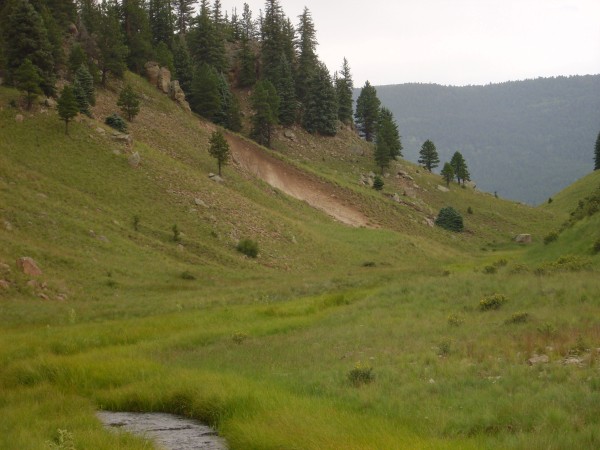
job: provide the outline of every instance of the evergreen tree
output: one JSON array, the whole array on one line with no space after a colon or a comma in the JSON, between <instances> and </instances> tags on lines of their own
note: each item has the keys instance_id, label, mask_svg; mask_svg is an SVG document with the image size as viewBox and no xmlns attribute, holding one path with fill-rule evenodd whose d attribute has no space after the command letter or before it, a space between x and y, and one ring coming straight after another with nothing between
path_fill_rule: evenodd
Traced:
<instances>
[{"instance_id":1,"label":"evergreen tree","mask_svg":"<svg viewBox=\"0 0 600 450\"><path fill-rule=\"evenodd\" d=\"M397 125L395 121L392 113L389 109L382 107L377 121L376 142L378 146L382 143L385 143L385 146L389 152L389 160L398 158L402 156L402 147Z\"/></svg>"},{"instance_id":2,"label":"evergreen tree","mask_svg":"<svg viewBox=\"0 0 600 450\"><path fill-rule=\"evenodd\" d=\"M278 83L275 85L277 90L280 101L279 106L279 122L283 125L287 126L293 124L296 119L297 103L291 66L284 54L282 54L279 69L280 67L281 72L278 77Z\"/></svg>"},{"instance_id":3,"label":"evergreen tree","mask_svg":"<svg viewBox=\"0 0 600 450\"><path fill-rule=\"evenodd\" d=\"M281 55L285 54L284 49L284 36L283 32L284 16L281 6L277 0L267 0L261 29L262 39L262 74L263 78L270 81L276 87L279 83L279 77L282 72L280 65L282 60Z\"/></svg>"},{"instance_id":4,"label":"evergreen tree","mask_svg":"<svg viewBox=\"0 0 600 450\"><path fill-rule=\"evenodd\" d=\"M6 5L2 12L6 15L2 25L1 33L4 39L4 57L9 81L14 81L14 75L25 59L29 59L38 70L41 80L40 87L46 95L52 95L54 91L54 60L53 49L48 36L48 31L41 16L28 0L16 0Z\"/></svg>"},{"instance_id":5,"label":"evergreen tree","mask_svg":"<svg viewBox=\"0 0 600 450\"><path fill-rule=\"evenodd\" d=\"M191 93L192 82L194 73L192 61L187 45L185 37L183 35L179 35L174 39L173 46L174 73L177 80L178 80L183 91L187 94Z\"/></svg>"},{"instance_id":6,"label":"evergreen tree","mask_svg":"<svg viewBox=\"0 0 600 450\"><path fill-rule=\"evenodd\" d=\"M42 81L42 77L39 75L38 70L33 64L30 59L26 58L19 68L15 72L14 77L14 81L17 88L25 93L25 97L27 102L27 109L30 109L35 98L42 93L40 85Z\"/></svg>"},{"instance_id":7,"label":"evergreen tree","mask_svg":"<svg viewBox=\"0 0 600 450\"><path fill-rule=\"evenodd\" d=\"M103 86L106 84L107 76L110 72L117 77L121 77L126 69L126 58L129 51L124 42L124 36L120 26L119 17L119 4L114 0L103 0L100 9L100 14L98 15L97 36L97 42L99 53L99 67L101 74L101 82Z\"/></svg>"},{"instance_id":8,"label":"evergreen tree","mask_svg":"<svg viewBox=\"0 0 600 450\"><path fill-rule=\"evenodd\" d=\"M419 153L420 157L417 163L424 165L427 170L431 172L433 168L437 167L439 163L439 157L436 148L434 144L431 140L426 140L423 144Z\"/></svg>"},{"instance_id":9,"label":"evergreen tree","mask_svg":"<svg viewBox=\"0 0 600 450\"><path fill-rule=\"evenodd\" d=\"M319 62L307 86L307 94L305 104L305 110L303 116L303 126L308 132L313 133L318 132L324 135L332 136L336 134L337 130L337 105L335 91L327 67L322 63Z\"/></svg>"},{"instance_id":10,"label":"evergreen tree","mask_svg":"<svg viewBox=\"0 0 600 450\"><path fill-rule=\"evenodd\" d=\"M201 64L195 72L192 84L190 103L192 110L209 120L214 121L221 108L221 99L219 87L220 83L219 76L214 67L207 64Z\"/></svg>"},{"instance_id":11,"label":"evergreen tree","mask_svg":"<svg viewBox=\"0 0 600 450\"><path fill-rule=\"evenodd\" d=\"M158 62L161 67L167 67L170 72L174 74L175 70L174 65L174 58L173 54L165 42L161 41L158 44L155 49L156 58L156 62Z\"/></svg>"},{"instance_id":12,"label":"evergreen tree","mask_svg":"<svg viewBox=\"0 0 600 450\"><path fill-rule=\"evenodd\" d=\"M197 0L173 0L173 6L175 17L176 30L180 35L184 35L188 32L191 27L193 20L194 6Z\"/></svg>"},{"instance_id":13,"label":"evergreen tree","mask_svg":"<svg viewBox=\"0 0 600 450\"><path fill-rule=\"evenodd\" d=\"M229 158L230 154L230 149L228 144L222 132L217 130L212 133L210 140L209 154L217 160L218 168L218 175L221 176L221 168L228 163Z\"/></svg>"},{"instance_id":14,"label":"evergreen tree","mask_svg":"<svg viewBox=\"0 0 600 450\"><path fill-rule=\"evenodd\" d=\"M87 65L87 56L85 51L80 43L75 42L71 48L68 60L68 64L69 72L73 78L78 69L83 65Z\"/></svg>"},{"instance_id":15,"label":"evergreen tree","mask_svg":"<svg viewBox=\"0 0 600 450\"><path fill-rule=\"evenodd\" d=\"M296 76L296 91L298 99L303 103L307 98L309 86L308 85L316 70L318 62L316 54L316 48L317 44L315 27L309 10L305 7L303 13L299 18L298 32L299 36L298 46L299 52Z\"/></svg>"},{"instance_id":16,"label":"evergreen tree","mask_svg":"<svg viewBox=\"0 0 600 450\"><path fill-rule=\"evenodd\" d=\"M228 83L223 74L218 74L218 81L219 107L212 120L216 123L234 131L239 131L241 128L241 118L238 101L231 91Z\"/></svg>"},{"instance_id":17,"label":"evergreen tree","mask_svg":"<svg viewBox=\"0 0 600 450\"><path fill-rule=\"evenodd\" d=\"M258 35L256 28L256 25L252 18L252 13L248 4L244 2L243 10L240 27L241 27L241 39L253 40L257 39Z\"/></svg>"},{"instance_id":18,"label":"evergreen tree","mask_svg":"<svg viewBox=\"0 0 600 450\"><path fill-rule=\"evenodd\" d=\"M355 117L359 133L369 142L373 141L376 131L378 116L379 118L380 101L377 96L376 89L367 80L357 100L356 106Z\"/></svg>"},{"instance_id":19,"label":"evergreen tree","mask_svg":"<svg viewBox=\"0 0 600 450\"><path fill-rule=\"evenodd\" d=\"M117 107L118 105L131 123L135 116L139 113L140 107L140 100L139 96L133 89L131 85L127 84L122 90L120 94L117 103Z\"/></svg>"},{"instance_id":20,"label":"evergreen tree","mask_svg":"<svg viewBox=\"0 0 600 450\"><path fill-rule=\"evenodd\" d=\"M382 176L385 168L389 167L390 162L391 158L390 155L391 151L386 140L377 138L375 147L374 156L375 161L378 167L380 167Z\"/></svg>"},{"instance_id":21,"label":"evergreen tree","mask_svg":"<svg viewBox=\"0 0 600 450\"><path fill-rule=\"evenodd\" d=\"M451 164L452 163L446 162L443 167L440 173L448 186L450 182L454 179L454 170Z\"/></svg>"},{"instance_id":22,"label":"evergreen tree","mask_svg":"<svg viewBox=\"0 0 600 450\"><path fill-rule=\"evenodd\" d=\"M72 85L72 90L79 108L79 112L91 117L90 105L88 101L86 93L84 89L79 80L75 79Z\"/></svg>"},{"instance_id":23,"label":"evergreen tree","mask_svg":"<svg viewBox=\"0 0 600 450\"><path fill-rule=\"evenodd\" d=\"M92 76L87 67L83 63L76 72L74 78L81 86L85 95L88 105L95 106L95 96L94 81Z\"/></svg>"},{"instance_id":24,"label":"evergreen tree","mask_svg":"<svg viewBox=\"0 0 600 450\"><path fill-rule=\"evenodd\" d=\"M171 0L148 0L147 4L148 12L149 25L152 37L152 42L156 47L159 43L170 44L174 31L174 18L172 10Z\"/></svg>"},{"instance_id":25,"label":"evergreen tree","mask_svg":"<svg viewBox=\"0 0 600 450\"><path fill-rule=\"evenodd\" d=\"M79 111L79 107L76 99L72 89L70 86L65 86L57 102L57 107L59 116L65 123L65 134L69 135L68 130L68 125L71 120L76 117Z\"/></svg>"},{"instance_id":26,"label":"evergreen tree","mask_svg":"<svg viewBox=\"0 0 600 450\"><path fill-rule=\"evenodd\" d=\"M260 144L270 148L271 142L272 127L277 124L279 104L279 97L275 88L271 82L267 80L261 80L256 85L252 93L251 102L254 113L252 120L252 126L251 137Z\"/></svg>"},{"instance_id":27,"label":"evergreen tree","mask_svg":"<svg viewBox=\"0 0 600 450\"><path fill-rule=\"evenodd\" d=\"M454 175L456 176L458 184L464 183L469 180L470 180L470 176L466 162L463 157L461 153L457 151L453 155L451 159L450 163L454 171Z\"/></svg>"},{"instance_id":28,"label":"evergreen tree","mask_svg":"<svg viewBox=\"0 0 600 450\"><path fill-rule=\"evenodd\" d=\"M338 119L343 123L347 125L352 124L353 108L353 82L348 62L346 58L344 58L341 71L336 79L335 83L338 106Z\"/></svg>"},{"instance_id":29,"label":"evergreen tree","mask_svg":"<svg viewBox=\"0 0 600 450\"><path fill-rule=\"evenodd\" d=\"M153 54L152 45L152 34L150 30L149 18L144 6L144 0L122 0L122 4L121 8L123 16L123 25L125 37L125 41L129 49L129 53L127 57L127 64L130 69L137 73L141 73L146 62L152 58Z\"/></svg>"},{"instance_id":30,"label":"evergreen tree","mask_svg":"<svg viewBox=\"0 0 600 450\"><path fill-rule=\"evenodd\" d=\"M211 18L211 11L207 0L202 0L198 17L196 18L195 25L189 34L189 40L188 40L190 52L196 64L207 64L212 66L219 72L226 72L226 64L224 44Z\"/></svg>"},{"instance_id":31,"label":"evergreen tree","mask_svg":"<svg viewBox=\"0 0 600 450\"><path fill-rule=\"evenodd\" d=\"M594 170L600 170L600 133L599 133L596 141L595 148L595 163Z\"/></svg>"},{"instance_id":32,"label":"evergreen tree","mask_svg":"<svg viewBox=\"0 0 600 450\"><path fill-rule=\"evenodd\" d=\"M239 66L238 83L239 87L243 88L252 86L256 81L256 56L252 50L250 44L250 40L242 36L241 46L238 55Z\"/></svg>"}]
</instances>

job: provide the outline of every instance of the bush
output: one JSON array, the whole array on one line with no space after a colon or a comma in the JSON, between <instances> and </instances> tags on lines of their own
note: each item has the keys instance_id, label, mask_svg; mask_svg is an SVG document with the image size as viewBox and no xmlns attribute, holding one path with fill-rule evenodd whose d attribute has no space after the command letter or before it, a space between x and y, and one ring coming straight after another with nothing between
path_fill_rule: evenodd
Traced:
<instances>
[{"instance_id":1,"label":"bush","mask_svg":"<svg viewBox=\"0 0 600 450\"><path fill-rule=\"evenodd\" d=\"M359 361L355 367L348 372L348 379L353 386L358 387L364 384L368 384L374 381L375 376L372 371L372 367L363 366Z\"/></svg>"},{"instance_id":2,"label":"bush","mask_svg":"<svg viewBox=\"0 0 600 450\"><path fill-rule=\"evenodd\" d=\"M456 314L452 314L448 316L447 321L449 326L451 326L458 327L464 323L464 319Z\"/></svg>"},{"instance_id":3,"label":"bush","mask_svg":"<svg viewBox=\"0 0 600 450\"><path fill-rule=\"evenodd\" d=\"M383 179L379 176L375 176L373 183L373 189L380 191L383 189L384 185Z\"/></svg>"},{"instance_id":4,"label":"bush","mask_svg":"<svg viewBox=\"0 0 600 450\"><path fill-rule=\"evenodd\" d=\"M462 217L454 208L450 207L446 207L441 209L435 221L435 224L447 230L455 232L459 232L463 230L464 226Z\"/></svg>"},{"instance_id":5,"label":"bush","mask_svg":"<svg viewBox=\"0 0 600 450\"><path fill-rule=\"evenodd\" d=\"M173 240L176 242L180 242L181 238L180 233L181 235L181 233L177 225L175 224L171 227L173 234Z\"/></svg>"},{"instance_id":6,"label":"bush","mask_svg":"<svg viewBox=\"0 0 600 450\"><path fill-rule=\"evenodd\" d=\"M518 313L513 313L511 317L504 322L507 324L517 324L526 323L529 319L529 314L525 312L516 312Z\"/></svg>"},{"instance_id":7,"label":"bush","mask_svg":"<svg viewBox=\"0 0 600 450\"><path fill-rule=\"evenodd\" d=\"M125 121L122 117L117 114L112 114L105 119L105 124L123 133L127 132L127 125Z\"/></svg>"},{"instance_id":8,"label":"bush","mask_svg":"<svg viewBox=\"0 0 600 450\"><path fill-rule=\"evenodd\" d=\"M473 210L472 207L469 206L467 210L468 215L469 214L473 214Z\"/></svg>"},{"instance_id":9,"label":"bush","mask_svg":"<svg viewBox=\"0 0 600 450\"><path fill-rule=\"evenodd\" d=\"M483 272L485 274L493 274L497 273L497 267L493 265L489 265L484 267Z\"/></svg>"},{"instance_id":10,"label":"bush","mask_svg":"<svg viewBox=\"0 0 600 450\"><path fill-rule=\"evenodd\" d=\"M544 237L544 244L547 245L557 240L559 236L557 232L550 232L549 234Z\"/></svg>"},{"instance_id":11,"label":"bush","mask_svg":"<svg viewBox=\"0 0 600 450\"><path fill-rule=\"evenodd\" d=\"M592 254L599 254L600 252L600 239L597 239L593 245L592 250Z\"/></svg>"},{"instance_id":12,"label":"bush","mask_svg":"<svg viewBox=\"0 0 600 450\"><path fill-rule=\"evenodd\" d=\"M181 278L185 280L195 280L196 278L193 274L188 271L185 271L181 273Z\"/></svg>"},{"instance_id":13,"label":"bush","mask_svg":"<svg viewBox=\"0 0 600 450\"><path fill-rule=\"evenodd\" d=\"M239 252L244 254L249 257L253 258L257 257L259 252L258 247L258 243L252 240L248 239L242 239L238 244L236 248Z\"/></svg>"},{"instance_id":14,"label":"bush","mask_svg":"<svg viewBox=\"0 0 600 450\"><path fill-rule=\"evenodd\" d=\"M494 295L487 296L480 300L479 307L481 311L495 310L499 309L503 304L507 302L506 296L499 294L492 294Z\"/></svg>"}]
</instances>

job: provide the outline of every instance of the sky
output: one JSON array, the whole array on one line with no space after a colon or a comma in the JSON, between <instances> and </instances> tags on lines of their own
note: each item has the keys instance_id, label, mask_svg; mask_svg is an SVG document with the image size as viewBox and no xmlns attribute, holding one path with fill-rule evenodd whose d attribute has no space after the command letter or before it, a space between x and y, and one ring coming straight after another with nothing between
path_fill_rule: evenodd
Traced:
<instances>
[{"instance_id":1,"label":"sky","mask_svg":"<svg viewBox=\"0 0 600 450\"><path fill-rule=\"evenodd\" d=\"M285 13L295 25L305 6L309 9L316 27L318 43L317 52L332 73L340 68L344 57L348 58L355 86L360 88L367 79L374 85L396 84L413 82L449 85L477 85L542 77L594 74L600 74L600 0L344 0L340 1L318 0L279 0ZM244 0L220 0L224 9L230 12L235 6L241 16ZM246 0L256 19L266 3L262 0Z\"/></svg>"}]
</instances>

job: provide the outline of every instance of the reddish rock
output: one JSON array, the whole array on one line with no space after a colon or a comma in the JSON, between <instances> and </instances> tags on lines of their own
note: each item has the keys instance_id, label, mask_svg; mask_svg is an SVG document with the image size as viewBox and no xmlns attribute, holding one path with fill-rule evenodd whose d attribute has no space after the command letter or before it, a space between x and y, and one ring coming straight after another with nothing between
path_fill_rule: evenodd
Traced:
<instances>
[{"instance_id":1,"label":"reddish rock","mask_svg":"<svg viewBox=\"0 0 600 450\"><path fill-rule=\"evenodd\" d=\"M8 281L4 280L0 280L0 290L6 290L10 289L10 283Z\"/></svg>"},{"instance_id":2,"label":"reddish rock","mask_svg":"<svg viewBox=\"0 0 600 450\"><path fill-rule=\"evenodd\" d=\"M24 273L30 276L38 276L42 275L42 271L37 264L32 258L28 257L22 257L17 260L17 267Z\"/></svg>"}]
</instances>

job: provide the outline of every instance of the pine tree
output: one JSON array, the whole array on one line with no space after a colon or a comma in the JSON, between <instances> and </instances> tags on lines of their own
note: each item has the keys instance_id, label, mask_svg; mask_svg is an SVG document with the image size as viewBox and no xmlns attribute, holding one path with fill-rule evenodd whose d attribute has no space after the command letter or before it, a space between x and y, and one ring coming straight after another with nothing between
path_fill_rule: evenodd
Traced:
<instances>
[{"instance_id":1,"label":"pine tree","mask_svg":"<svg viewBox=\"0 0 600 450\"><path fill-rule=\"evenodd\" d=\"M79 107L76 99L72 89L70 86L65 86L57 102L57 107L59 116L65 123L65 134L69 135L68 130L68 125L71 120L76 117L79 111Z\"/></svg>"},{"instance_id":2,"label":"pine tree","mask_svg":"<svg viewBox=\"0 0 600 450\"><path fill-rule=\"evenodd\" d=\"M380 143L384 143L389 152L389 156L390 160L398 158L402 156L401 152L402 148L398 128L392 113L389 109L382 107L380 111L377 123L376 140L376 145L380 145Z\"/></svg>"},{"instance_id":3,"label":"pine tree","mask_svg":"<svg viewBox=\"0 0 600 450\"><path fill-rule=\"evenodd\" d=\"M207 0L202 0L199 14L195 21L195 25L190 32L188 41L190 52L196 64L207 64L213 66L219 72L226 72L226 64L224 43L219 34L211 17L211 11Z\"/></svg>"},{"instance_id":4,"label":"pine tree","mask_svg":"<svg viewBox=\"0 0 600 450\"><path fill-rule=\"evenodd\" d=\"M230 154L230 149L228 144L222 132L217 130L212 133L210 140L209 154L217 160L218 168L218 175L221 176L221 168L228 163L229 158Z\"/></svg>"},{"instance_id":5,"label":"pine tree","mask_svg":"<svg viewBox=\"0 0 600 450\"><path fill-rule=\"evenodd\" d=\"M126 45L129 49L129 53L127 57L127 64L130 69L137 73L141 73L146 62L152 58L153 54L152 45L152 34L150 28L149 18L144 6L144 0L122 0L122 4L121 8L123 17L123 25Z\"/></svg>"},{"instance_id":6,"label":"pine tree","mask_svg":"<svg viewBox=\"0 0 600 450\"><path fill-rule=\"evenodd\" d=\"M283 30L285 18L281 6L277 0L267 0L265 7L264 16L261 29L262 39L262 74L263 78L270 81L276 87L279 83L279 77L282 71L280 65L282 60L281 55L285 54L284 47L284 37Z\"/></svg>"},{"instance_id":7,"label":"pine tree","mask_svg":"<svg viewBox=\"0 0 600 450\"><path fill-rule=\"evenodd\" d=\"M156 47L159 43L170 44L174 33L174 17L172 10L171 0L148 0L147 4L148 12L149 25L152 37L152 42Z\"/></svg>"},{"instance_id":8,"label":"pine tree","mask_svg":"<svg viewBox=\"0 0 600 450\"><path fill-rule=\"evenodd\" d=\"M391 151L386 140L377 138L375 147L374 156L375 161L378 167L380 167L383 176L384 169L388 167L390 163L391 159L390 155Z\"/></svg>"},{"instance_id":9,"label":"pine tree","mask_svg":"<svg viewBox=\"0 0 600 450\"><path fill-rule=\"evenodd\" d=\"M8 3L3 10L6 15L1 32L4 39L4 57L9 81L14 81L14 74L26 58L37 68L42 79L40 86L45 95L52 95L54 91L54 58L53 49L48 36L48 31L41 16L34 8L28 0L15 0L11 3Z\"/></svg>"},{"instance_id":10,"label":"pine tree","mask_svg":"<svg viewBox=\"0 0 600 450\"><path fill-rule=\"evenodd\" d=\"M80 43L75 42L71 48L68 60L68 66L70 74L73 77L82 64L87 65L87 56L85 51Z\"/></svg>"},{"instance_id":11,"label":"pine tree","mask_svg":"<svg viewBox=\"0 0 600 450\"><path fill-rule=\"evenodd\" d=\"M79 112L86 115L91 117L90 105L88 101L86 93L84 89L79 80L75 79L72 85L72 90L77 102L79 108Z\"/></svg>"},{"instance_id":12,"label":"pine tree","mask_svg":"<svg viewBox=\"0 0 600 450\"><path fill-rule=\"evenodd\" d=\"M454 179L454 170L451 164L452 163L446 162L443 167L440 173L448 186L450 182Z\"/></svg>"},{"instance_id":13,"label":"pine tree","mask_svg":"<svg viewBox=\"0 0 600 450\"><path fill-rule=\"evenodd\" d=\"M101 72L101 82L104 87L106 85L107 75L110 73L120 78L126 69L126 60L129 50L124 41L124 37L119 20L119 12L120 8L116 0L103 0L100 9L100 14L98 15L97 36L97 43L99 51L99 68Z\"/></svg>"},{"instance_id":14,"label":"pine tree","mask_svg":"<svg viewBox=\"0 0 600 450\"><path fill-rule=\"evenodd\" d=\"M296 75L296 91L298 99L304 103L308 94L308 85L317 68L318 61L316 54L316 48L317 44L315 27L309 10L305 7L302 15L299 17L300 21L298 27L299 40L297 45L299 50L298 61Z\"/></svg>"},{"instance_id":15,"label":"pine tree","mask_svg":"<svg viewBox=\"0 0 600 450\"><path fill-rule=\"evenodd\" d=\"M209 120L214 121L221 108L221 98L219 88L219 75L213 66L206 64L202 64L197 69L194 74L192 85L190 100L190 105L193 111L201 115Z\"/></svg>"},{"instance_id":16,"label":"pine tree","mask_svg":"<svg viewBox=\"0 0 600 450\"><path fill-rule=\"evenodd\" d=\"M595 165L594 170L600 170L600 133L599 133L596 141L595 148Z\"/></svg>"},{"instance_id":17,"label":"pine tree","mask_svg":"<svg viewBox=\"0 0 600 450\"><path fill-rule=\"evenodd\" d=\"M464 183L469 180L470 180L470 176L466 162L464 158L461 153L457 151L453 155L451 159L450 163L454 171L454 175L456 176L458 184Z\"/></svg>"},{"instance_id":18,"label":"pine tree","mask_svg":"<svg viewBox=\"0 0 600 450\"><path fill-rule=\"evenodd\" d=\"M175 17L176 28L177 32L181 35L185 35L191 27L193 20L194 6L197 0L173 0L173 6Z\"/></svg>"},{"instance_id":19,"label":"pine tree","mask_svg":"<svg viewBox=\"0 0 600 450\"><path fill-rule=\"evenodd\" d=\"M130 122L133 121L134 117L139 113L140 107L140 100L139 96L133 89L131 85L127 84L122 90L120 94L117 102L117 106L119 106Z\"/></svg>"},{"instance_id":20,"label":"pine tree","mask_svg":"<svg viewBox=\"0 0 600 450\"><path fill-rule=\"evenodd\" d=\"M177 80L178 80L183 91L187 94L191 93L192 82L194 73L192 61L187 45L185 37L183 35L179 35L174 39L173 46L174 73Z\"/></svg>"},{"instance_id":21,"label":"pine tree","mask_svg":"<svg viewBox=\"0 0 600 450\"><path fill-rule=\"evenodd\" d=\"M14 75L14 81L17 88L25 93L25 97L27 102L27 109L30 109L35 98L42 93L40 85L42 81L42 78L38 72L38 70L33 64L29 58L26 58L23 63L19 66Z\"/></svg>"},{"instance_id":22,"label":"pine tree","mask_svg":"<svg viewBox=\"0 0 600 450\"><path fill-rule=\"evenodd\" d=\"M252 12L248 4L244 2L241 23L241 39L253 40L257 39L258 35L255 23L252 18Z\"/></svg>"},{"instance_id":23,"label":"pine tree","mask_svg":"<svg viewBox=\"0 0 600 450\"><path fill-rule=\"evenodd\" d=\"M357 100L355 115L358 131L368 142L372 142L375 136L380 106L380 101L377 96L376 89L370 85L369 81L366 81Z\"/></svg>"},{"instance_id":24,"label":"pine tree","mask_svg":"<svg viewBox=\"0 0 600 450\"><path fill-rule=\"evenodd\" d=\"M431 140L426 140L423 144L419 153L420 157L417 163L424 165L427 170L431 172L433 168L437 167L439 163L439 157L436 148L434 144Z\"/></svg>"},{"instance_id":25,"label":"pine tree","mask_svg":"<svg viewBox=\"0 0 600 450\"><path fill-rule=\"evenodd\" d=\"M283 125L287 126L292 124L296 121L297 103L295 89L291 66L284 55L282 53L279 69L280 67L281 72L278 77L278 82L275 86L280 100L279 105L279 122Z\"/></svg>"},{"instance_id":26,"label":"pine tree","mask_svg":"<svg viewBox=\"0 0 600 450\"><path fill-rule=\"evenodd\" d=\"M86 66L82 64L77 70L75 74L75 79L81 86L84 92L88 105L95 106L95 95L94 82L93 78L91 74Z\"/></svg>"},{"instance_id":27,"label":"pine tree","mask_svg":"<svg viewBox=\"0 0 600 450\"><path fill-rule=\"evenodd\" d=\"M239 66L238 83L239 87L243 88L252 86L256 81L256 56L253 52L250 45L250 40L242 36L241 46L238 55Z\"/></svg>"},{"instance_id":28,"label":"pine tree","mask_svg":"<svg viewBox=\"0 0 600 450\"><path fill-rule=\"evenodd\" d=\"M308 132L313 133L317 132L324 135L332 136L337 133L337 105L335 92L328 69L323 63L318 63L316 68L307 85L307 89L304 114L302 122L303 126Z\"/></svg>"},{"instance_id":29,"label":"pine tree","mask_svg":"<svg viewBox=\"0 0 600 450\"><path fill-rule=\"evenodd\" d=\"M251 136L255 141L264 146L270 147L271 141L272 127L277 124L279 104L279 97L275 88L271 82L267 80L261 80L256 84L251 97L251 102L254 113L252 120L252 127Z\"/></svg>"},{"instance_id":30,"label":"pine tree","mask_svg":"<svg viewBox=\"0 0 600 450\"><path fill-rule=\"evenodd\" d=\"M353 82L348 62L346 58L344 58L341 71L336 79L335 83L338 105L338 119L344 124L349 125L352 123L353 109Z\"/></svg>"},{"instance_id":31,"label":"pine tree","mask_svg":"<svg viewBox=\"0 0 600 450\"><path fill-rule=\"evenodd\" d=\"M239 131L241 128L241 118L238 101L231 91L228 83L223 74L218 74L218 81L219 108L215 114L213 120L215 123L223 126L233 131Z\"/></svg>"}]
</instances>

